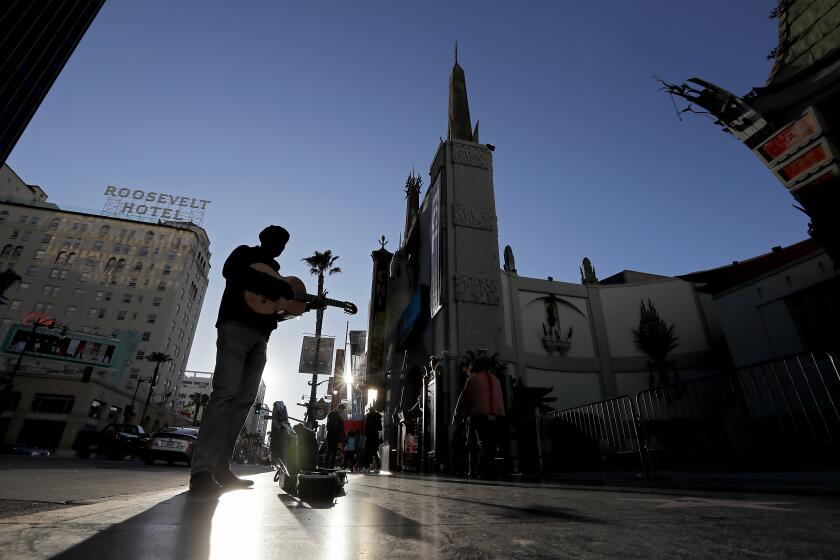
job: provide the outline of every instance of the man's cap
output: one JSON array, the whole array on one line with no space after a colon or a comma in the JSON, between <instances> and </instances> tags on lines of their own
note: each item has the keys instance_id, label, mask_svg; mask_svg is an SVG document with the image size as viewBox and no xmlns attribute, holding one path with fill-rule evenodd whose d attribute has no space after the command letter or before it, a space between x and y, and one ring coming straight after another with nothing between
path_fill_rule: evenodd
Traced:
<instances>
[{"instance_id":1,"label":"man's cap","mask_svg":"<svg viewBox=\"0 0 840 560\"><path fill-rule=\"evenodd\" d=\"M259 238L261 244L272 245L284 245L288 242L290 235L286 229L280 226L275 225L271 225L260 231Z\"/></svg>"}]
</instances>

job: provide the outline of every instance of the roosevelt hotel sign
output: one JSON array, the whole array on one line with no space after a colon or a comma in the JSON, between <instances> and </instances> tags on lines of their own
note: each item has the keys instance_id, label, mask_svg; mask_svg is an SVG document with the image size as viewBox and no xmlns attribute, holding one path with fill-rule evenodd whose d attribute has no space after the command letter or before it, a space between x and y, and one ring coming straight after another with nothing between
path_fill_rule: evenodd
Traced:
<instances>
[{"instance_id":1,"label":"roosevelt hotel sign","mask_svg":"<svg viewBox=\"0 0 840 560\"><path fill-rule=\"evenodd\" d=\"M181 194L179 195L121 187L107 186L105 192L106 201L101 215L149 222L166 221L179 221L190 222L198 225L202 224L205 210L210 201Z\"/></svg>"}]
</instances>

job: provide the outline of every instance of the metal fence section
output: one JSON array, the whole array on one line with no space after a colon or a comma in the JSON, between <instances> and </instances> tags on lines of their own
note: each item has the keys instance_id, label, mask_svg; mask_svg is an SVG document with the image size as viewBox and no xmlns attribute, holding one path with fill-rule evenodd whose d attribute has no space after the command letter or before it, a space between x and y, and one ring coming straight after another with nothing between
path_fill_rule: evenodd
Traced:
<instances>
[{"instance_id":1,"label":"metal fence section","mask_svg":"<svg viewBox=\"0 0 840 560\"><path fill-rule=\"evenodd\" d=\"M524 419L524 423L536 429L536 451L539 457L540 469L544 471L583 470L602 468L638 468L641 462L643 471L645 464L634 419L635 413L632 399L627 395Z\"/></svg>"},{"instance_id":2,"label":"metal fence section","mask_svg":"<svg viewBox=\"0 0 840 560\"><path fill-rule=\"evenodd\" d=\"M804 353L650 389L636 394L636 404L641 418L639 429L647 446L656 457L678 462L682 451L682 458L689 460L731 458L734 454L746 458L749 453L760 451L761 460L808 447L815 449L822 445L840 442L840 376L835 359L828 353Z\"/></svg>"}]
</instances>

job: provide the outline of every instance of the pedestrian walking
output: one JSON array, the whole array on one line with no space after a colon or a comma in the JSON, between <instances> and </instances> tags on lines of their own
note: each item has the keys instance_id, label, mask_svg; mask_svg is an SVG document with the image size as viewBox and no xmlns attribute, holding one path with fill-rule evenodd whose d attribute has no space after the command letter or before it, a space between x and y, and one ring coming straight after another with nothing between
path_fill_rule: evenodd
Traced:
<instances>
[{"instance_id":1,"label":"pedestrian walking","mask_svg":"<svg viewBox=\"0 0 840 560\"><path fill-rule=\"evenodd\" d=\"M342 413L346 408L344 404L340 404L338 408L330 412L327 418L327 423L326 427L327 431L326 464L326 468L334 468L336 456L339 444L344 440L345 434Z\"/></svg>"},{"instance_id":2,"label":"pedestrian walking","mask_svg":"<svg viewBox=\"0 0 840 560\"><path fill-rule=\"evenodd\" d=\"M344 467L352 472L353 472L355 465L356 444L357 440L354 431L350 431L347 435L344 448Z\"/></svg>"},{"instance_id":3,"label":"pedestrian walking","mask_svg":"<svg viewBox=\"0 0 840 560\"><path fill-rule=\"evenodd\" d=\"M364 418L365 444L365 468L378 473L381 465L378 453L378 449L380 442L380 438L379 433L382 429L382 416L372 405Z\"/></svg>"},{"instance_id":4,"label":"pedestrian walking","mask_svg":"<svg viewBox=\"0 0 840 560\"><path fill-rule=\"evenodd\" d=\"M505 415L505 410L501 384L492 372L493 364L492 360L484 357L478 357L471 362L468 372L469 376L460 394L456 405L453 422L466 420L466 442L468 457L468 477L492 478L495 474L495 459Z\"/></svg>"}]
</instances>

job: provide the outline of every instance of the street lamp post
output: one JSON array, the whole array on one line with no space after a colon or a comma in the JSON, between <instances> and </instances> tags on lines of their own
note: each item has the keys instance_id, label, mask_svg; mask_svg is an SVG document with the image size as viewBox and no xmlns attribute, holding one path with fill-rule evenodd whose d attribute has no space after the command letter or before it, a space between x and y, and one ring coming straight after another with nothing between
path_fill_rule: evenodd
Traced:
<instances>
[{"instance_id":1,"label":"street lamp post","mask_svg":"<svg viewBox=\"0 0 840 560\"><path fill-rule=\"evenodd\" d=\"M135 406L134 406L139 388L140 383L144 382L149 380L151 378L139 378L139 376L136 384L130 407L124 413L124 421L126 424L130 422L130 417L129 414L134 417L135 411Z\"/></svg>"},{"instance_id":2,"label":"street lamp post","mask_svg":"<svg viewBox=\"0 0 840 560\"><path fill-rule=\"evenodd\" d=\"M157 367L150 381L150 385L146 400L144 406L143 411L141 415L140 421L141 425L143 420L144 419L152 396L153 390L157 382L158 371Z\"/></svg>"}]
</instances>

